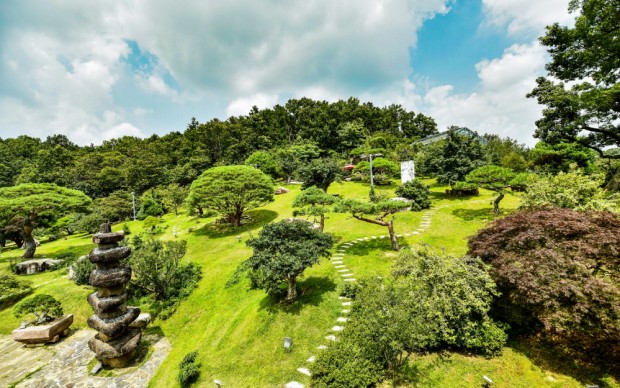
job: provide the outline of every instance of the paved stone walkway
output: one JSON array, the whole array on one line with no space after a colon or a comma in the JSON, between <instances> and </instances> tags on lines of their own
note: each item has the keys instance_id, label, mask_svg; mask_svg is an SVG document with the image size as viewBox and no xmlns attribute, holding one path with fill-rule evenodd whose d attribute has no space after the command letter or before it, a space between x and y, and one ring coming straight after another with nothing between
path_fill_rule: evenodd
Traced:
<instances>
[{"instance_id":1,"label":"paved stone walkway","mask_svg":"<svg viewBox=\"0 0 620 388\"><path fill-rule=\"evenodd\" d=\"M30 373L33 373L16 387L42 388L63 387L146 387L148 383L171 349L171 345L167 339L152 335L143 337L152 343L154 350L149 359L141 366L116 371L117 375L113 377L102 377L90 375L87 368L94 355L88 347L87 342L97 332L90 330L79 330L56 344L43 347L27 348L13 341L10 336L4 336L0 338L0 387L19 381Z\"/></svg>"}]
</instances>

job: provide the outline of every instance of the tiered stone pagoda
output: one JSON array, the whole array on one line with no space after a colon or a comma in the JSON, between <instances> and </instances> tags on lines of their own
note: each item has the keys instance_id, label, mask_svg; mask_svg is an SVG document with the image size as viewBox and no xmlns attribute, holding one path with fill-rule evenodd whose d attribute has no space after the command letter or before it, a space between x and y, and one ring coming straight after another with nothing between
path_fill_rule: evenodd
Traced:
<instances>
[{"instance_id":1,"label":"tiered stone pagoda","mask_svg":"<svg viewBox=\"0 0 620 388\"><path fill-rule=\"evenodd\" d=\"M136 355L136 350L141 338L141 329L130 326L140 314L140 309L126 306L127 296L125 285L131 278L131 268L119 262L130 255L131 251L130 247L117 245L125 238L123 232L112 233L110 223L101 224L100 232L94 235L92 239L98 246L89 253L88 259L98 267L90 275L89 283L99 290L89 295L87 299L95 313L87 321L88 325L99 332L88 343L91 350L96 354L96 358L104 365L112 367L122 367Z\"/></svg>"}]
</instances>

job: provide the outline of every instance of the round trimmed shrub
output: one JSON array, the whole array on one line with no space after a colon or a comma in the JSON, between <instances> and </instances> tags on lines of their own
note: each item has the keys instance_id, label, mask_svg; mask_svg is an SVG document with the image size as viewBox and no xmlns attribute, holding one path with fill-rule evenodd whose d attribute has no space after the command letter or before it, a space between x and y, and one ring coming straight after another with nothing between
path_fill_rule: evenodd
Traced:
<instances>
[{"instance_id":1,"label":"round trimmed shrub","mask_svg":"<svg viewBox=\"0 0 620 388\"><path fill-rule=\"evenodd\" d=\"M414 211L419 211L430 208L431 204L429 197L430 191L427 185L422 182L415 179L410 181L403 184L396 189L396 193L398 196L403 197L412 201L411 210Z\"/></svg>"}]
</instances>

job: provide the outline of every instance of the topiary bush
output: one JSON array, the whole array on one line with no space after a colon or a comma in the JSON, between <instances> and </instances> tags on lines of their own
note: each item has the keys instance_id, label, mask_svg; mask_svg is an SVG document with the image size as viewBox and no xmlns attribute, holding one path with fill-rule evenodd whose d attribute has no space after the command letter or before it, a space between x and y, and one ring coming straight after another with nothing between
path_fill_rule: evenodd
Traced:
<instances>
[{"instance_id":1,"label":"topiary bush","mask_svg":"<svg viewBox=\"0 0 620 388\"><path fill-rule=\"evenodd\" d=\"M431 202L429 198L430 192L429 187L422 182L416 179L410 181L403 184L396 189L396 195L406 198L412 201L411 208L412 211L419 211L430 208Z\"/></svg>"},{"instance_id":2,"label":"topiary bush","mask_svg":"<svg viewBox=\"0 0 620 388\"><path fill-rule=\"evenodd\" d=\"M454 184L451 189L446 190L447 195L460 196L467 196L478 195L479 193L478 185L477 184L460 181Z\"/></svg>"}]
</instances>

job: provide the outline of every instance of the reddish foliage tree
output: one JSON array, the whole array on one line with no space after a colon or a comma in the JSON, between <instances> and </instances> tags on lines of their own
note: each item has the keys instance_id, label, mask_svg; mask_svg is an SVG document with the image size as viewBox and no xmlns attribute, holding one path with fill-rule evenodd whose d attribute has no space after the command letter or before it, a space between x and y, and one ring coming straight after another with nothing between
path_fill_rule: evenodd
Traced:
<instances>
[{"instance_id":1,"label":"reddish foliage tree","mask_svg":"<svg viewBox=\"0 0 620 388\"><path fill-rule=\"evenodd\" d=\"M497 303L497 312L514 327L529 331L542 329L551 339L565 341L589 347L604 346L606 354L614 350L616 356L620 355L620 289L618 280L620 272L620 216L604 212L576 212L571 209L555 209L520 212L494 222L469 240L469 254L480 258L491 266L490 273L502 295Z\"/></svg>"}]
</instances>

